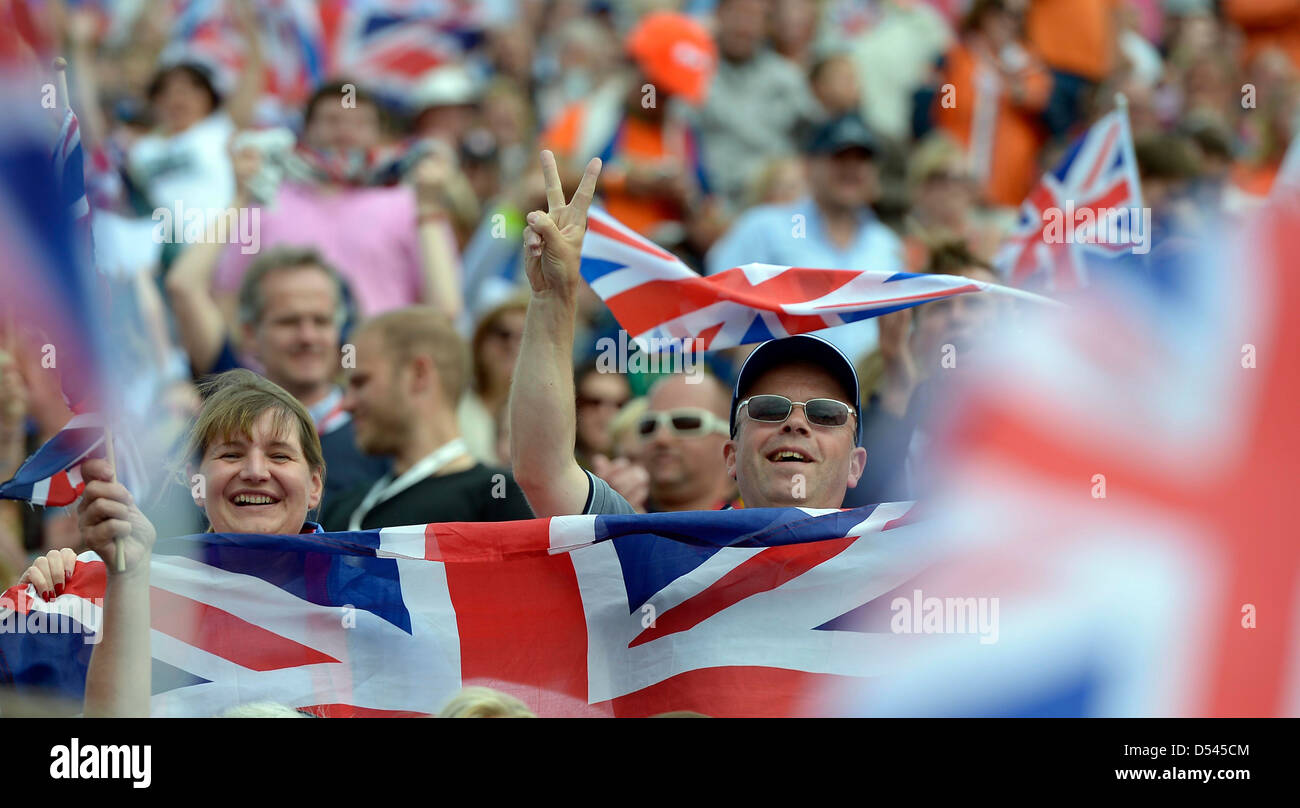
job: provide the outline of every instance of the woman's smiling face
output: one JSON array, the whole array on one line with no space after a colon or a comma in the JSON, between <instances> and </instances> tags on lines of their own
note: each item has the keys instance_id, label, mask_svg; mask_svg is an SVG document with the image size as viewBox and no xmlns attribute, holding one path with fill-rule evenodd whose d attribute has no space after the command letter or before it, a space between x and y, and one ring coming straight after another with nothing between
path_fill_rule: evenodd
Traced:
<instances>
[{"instance_id":1,"label":"woman's smiling face","mask_svg":"<svg viewBox=\"0 0 1300 808\"><path fill-rule=\"evenodd\" d=\"M196 504L203 507L214 530L221 533L298 534L309 512L319 504L323 487L322 470L312 468L305 459L297 429L292 426L292 418L270 408L258 416L249 435L232 435L214 440L205 451L198 471L202 476L202 497L195 496Z\"/></svg>"}]
</instances>

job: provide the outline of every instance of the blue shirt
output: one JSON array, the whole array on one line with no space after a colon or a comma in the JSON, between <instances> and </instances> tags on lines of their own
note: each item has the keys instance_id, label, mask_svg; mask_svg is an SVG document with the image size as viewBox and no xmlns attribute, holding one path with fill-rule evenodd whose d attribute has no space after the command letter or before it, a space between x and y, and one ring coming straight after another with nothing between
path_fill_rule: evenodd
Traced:
<instances>
[{"instance_id":1,"label":"blue shirt","mask_svg":"<svg viewBox=\"0 0 1300 808\"><path fill-rule=\"evenodd\" d=\"M859 217L860 225L853 243L842 249L832 242L819 209L811 198L805 198L793 204L756 206L743 214L709 252L706 258L707 274L712 275L733 267L754 263L820 268L896 272L905 270L904 247L899 237L865 207ZM855 363L876 348L878 340L878 324L873 319L812 332L836 345Z\"/></svg>"}]
</instances>

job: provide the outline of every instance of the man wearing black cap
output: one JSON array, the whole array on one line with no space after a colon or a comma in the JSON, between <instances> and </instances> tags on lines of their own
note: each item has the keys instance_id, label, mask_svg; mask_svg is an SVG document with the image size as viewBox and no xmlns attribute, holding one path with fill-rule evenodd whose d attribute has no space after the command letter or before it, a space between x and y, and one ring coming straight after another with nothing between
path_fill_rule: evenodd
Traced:
<instances>
[{"instance_id":1,"label":"man wearing black cap","mask_svg":"<svg viewBox=\"0 0 1300 808\"><path fill-rule=\"evenodd\" d=\"M866 450L861 447L858 380L852 364L830 343L812 335L800 335L765 342L752 352L740 372L733 397L731 417L731 439L723 448L729 474L737 481L742 501L751 507L799 506L821 508L840 508L847 489L855 486L865 467Z\"/></svg>"},{"instance_id":2,"label":"man wearing black cap","mask_svg":"<svg viewBox=\"0 0 1300 808\"><path fill-rule=\"evenodd\" d=\"M581 246L601 161L592 159L572 200L566 204L552 153L541 153L549 210L528 213L524 237L525 265L532 291L509 403L512 464L515 477L538 517L584 513L633 513L631 506L602 480L582 470L573 457L575 422L572 358ZM722 446L728 474L736 481L745 507L800 506L818 508L840 508L847 489L855 485L865 466L858 409L858 382L851 363L832 344L810 335L765 342L745 361L732 398L730 439Z\"/></svg>"},{"instance_id":3,"label":"man wearing black cap","mask_svg":"<svg viewBox=\"0 0 1300 808\"><path fill-rule=\"evenodd\" d=\"M749 209L711 249L705 262L708 275L753 262L779 265L895 272L906 269L902 241L873 215L871 206L878 194L877 158L880 142L858 115L848 114L824 123L812 131L804 146L811 196L789 205L764 205ZM856 362L876 346L878 332L876 322L868 320L818 332Z\"/></svg>"}]
</instances>

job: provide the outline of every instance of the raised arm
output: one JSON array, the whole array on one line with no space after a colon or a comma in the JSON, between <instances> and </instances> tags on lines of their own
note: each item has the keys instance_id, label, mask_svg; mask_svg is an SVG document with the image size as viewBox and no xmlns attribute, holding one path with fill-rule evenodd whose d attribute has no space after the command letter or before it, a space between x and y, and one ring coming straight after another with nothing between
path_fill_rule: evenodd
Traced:
<instances>
[{"instance_id":1,"label":"raised arm","mask_svg":"<svg viewBox=\"0 0 1300 808\"><path fill-rule=\"evenodd\" d=\"M217 359L226 336L225 322L211 290L212 276L221 254L226 245L215 241L190 244L181 252L168 272L165 281L166 293L175 316L180 344L188 356L195 376L201 376L209 371Z\"/></svg>"},{"instance_id":2,"label":"raised arm","mask_svg":"<svg viewBox=\"0 0 1300 808\"><path fill-rule=\"evenodd\" d=\"M424 277L424 302L439 309L455 322L463 311L460 258L454 229L451 222L453 207L451 187L457 180L453 156L445 149L439 149L419 162L414 169L414 182L417 201L417 222L420 256Z\"/></svg>"},{"instance_id":3,"label":"raised arm","mask_svg":"<svg viewBox=\"0 0 1300 808\"><path fill-rule=\"evenodd\" d=\"M248 128L254 125L257 105L265 87L265 68L262 50L261 25L257 12L250 0L236 0L232 5L236 26L245 43L244 60L233 90L226 104L226 112L237 128Z\"/></svg>"},{"instance_id":4,"label":"raised arm","mask_svg":"<svg viewBox=\"0 0 1300 808\"><path fill-rule=\"evenodd\" d=\"M175 317L180 344L189 358L195 377L206 374L217 360L227 335L226 318L212 290L213 276L223 251L229 246L217 238L215 221L208 225L209 231L202 242L190 244L179 254L167 274L164 284L168 300ZM260 171L261 157L256 149L247 147L233 151L232 158L237 184L236 200L232 204L238 208L255 204L247 183Z\"/></svg>"},{"instance_id":5,"label":"raised arm","mask_svg":"<svg viewBox=\"0 0 1300 808\"><path fill-rule=\"evenodd\" d=\"M548 210L529 212L524 233L525 268L532 292L511 388L509 410L512 464L515 477L537 517L582 513L589 493L590 482L574 457L576 421L572 360L578 292L582 282L579 272L581 247L586 228L587 211L593 197L601 166L600 159L591 160L571 201L566 204L554 155L549 151L541 152Z\"/></svg>"},{"instance_id":6,"label":"raised arm","mask_svg":"<svg viewBox=\"0 0 1300 808\"><path fill-rule=\"evenodd\" d=\"M86 683L84 712L87 717L148 717L150 708L151 678L149 559L155 539L154 528L139 510L125 487L114 481L111 468L105 459L92 459L82 463L82 475L88 482L77 509L82 540L103 559L107 572L107 580L100 638L92 653ZM125 572L116 572L116 554L119 550L125 554Z\"/></svg>"}]
</instances>

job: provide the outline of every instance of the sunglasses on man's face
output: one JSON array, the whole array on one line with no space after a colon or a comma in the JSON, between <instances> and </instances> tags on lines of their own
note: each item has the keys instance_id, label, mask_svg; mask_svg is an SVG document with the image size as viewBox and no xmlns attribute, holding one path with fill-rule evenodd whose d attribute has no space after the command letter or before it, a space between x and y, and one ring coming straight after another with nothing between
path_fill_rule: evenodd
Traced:
<instances>
[{"instance_id":1,"label":"sunglasses on man's face","mask_svg":"<svg viewBox=\"0 0 1300 808\"><path fill-rule=\"evenodd\" d=\"M729 435L729 429L726 422L707 410L691 408L680 408L671 410L645 413L638 423L638 434L644 439L650 439L660 427L667 428L673 434L680 437L694 437L716 432Z\"/></svg>"},{"instance_id":2,"label":"sunglasses on man's face","mask_svg":"<svg viewBox=\"0 0 1300 808\"><path fill-rule=\"evenodd\" d=\"M752 396L738 404L738 410L744 407L752 420L770 423L782 423L789 417L795 405L803 407L805 418L812 424L824 427L837 427L846 425L850 415L854 413L854 409L845 403L836 400L822 398L812 399L806 402L795 402L783 396L771 394Z\"/></svg>"}]
</instances>

